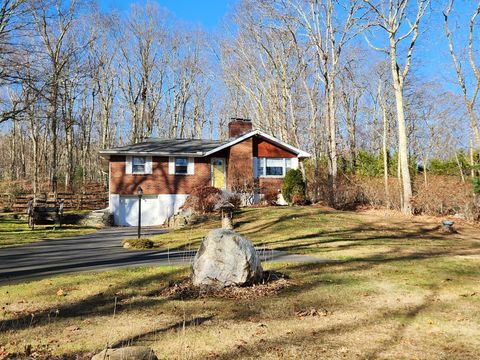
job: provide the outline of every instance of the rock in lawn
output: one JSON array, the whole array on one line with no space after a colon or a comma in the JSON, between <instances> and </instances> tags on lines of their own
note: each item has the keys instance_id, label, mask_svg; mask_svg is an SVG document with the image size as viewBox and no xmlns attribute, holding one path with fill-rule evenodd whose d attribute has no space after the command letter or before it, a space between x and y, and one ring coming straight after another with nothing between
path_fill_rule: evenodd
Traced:
<instances>
[{"instance_id":1,"label":"rock in lawn","mask_svg":"<svg viewBox=\"0 0 480 360\"><path fill-rule=\"evenodd\" d=\"M201 285L219 287L248 285L261 280L263 272L259 258L251 242L231 230L223 229L214 229L203 240L201 245L194 259L193 266L193 285Z\"/></svg>"},{"instance_id":2,"label":"rock in lawn","mask_svg":"<svg viewBox=\"0 0 480 360\"><path fill-rule=\"evenodd\" d=\"M153 350L148 347L142 346L133 346L131 347L127 347L115 349L106 349L92 357L92 360L158 360L158 359Z\"/></svg>"}]
</instances>

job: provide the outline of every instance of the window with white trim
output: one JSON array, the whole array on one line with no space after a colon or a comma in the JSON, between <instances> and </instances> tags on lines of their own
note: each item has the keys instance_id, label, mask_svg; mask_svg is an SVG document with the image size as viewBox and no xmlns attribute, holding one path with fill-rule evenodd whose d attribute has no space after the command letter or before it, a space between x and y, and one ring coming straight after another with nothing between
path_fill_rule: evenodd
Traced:
<instances>
[{"instance_id":1,"label":"window with white trim","mask_svg":"<svg viewBox=\"0 0 480 360\"><path fill-rule=\"evenodd\" d=\"M132 159L132 174L145 174L146 172L146 157L142 156L133 156Z\"/></svg>"},{"instance_id":2,"label":"window with white trim","mask_svg":"<svg viewBox=\"0 0 480 360\"><path fill-rule=\"evenodd\" d=\"M169 157L169 174L172 175L193 175L194 173L194 158L188 157Z\"/></svg>"},{"instance_id":3,"label":"window with white trim","mask_svg":"<svg viewBox=\"0 0 480 360\"><path fill-rule=\"evenodd\" d=\"M128 174L140 175L152 174L152 156L136 156L126 155L126 162L125 173Z\"/></svg>"},{"instance_id":4,"label":"window with white trim","mask_svg":"<svg viewBox=\"0 0 480 360\"><path fill-rule=\"evenodd\" d=\"M188 174L188 158L184 157L175 157L175 174Z\"/></svg>"},{"instance_id":5,"label":"window with white trim","mask_svg":"<svg viewBox=\"0 0 480 360\"><path fill-rule=\"evenodd\" d=\"M292 169L292 158L270 158L260 157L257 161L257 177L284 177L288 170Z\"/></svg>"}]
</instances>

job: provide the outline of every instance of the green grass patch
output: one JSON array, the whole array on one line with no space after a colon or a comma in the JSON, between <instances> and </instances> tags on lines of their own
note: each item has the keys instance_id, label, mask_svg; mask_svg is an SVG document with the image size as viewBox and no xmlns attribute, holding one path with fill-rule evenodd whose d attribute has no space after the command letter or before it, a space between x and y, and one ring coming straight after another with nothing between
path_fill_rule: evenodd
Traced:
<instances>
[{"instance_id":1,"label":"green grass patch","mask_svg":"<svg viewBox=\"0 0 480 360\"><path fill-rule=\"evenodd\" d=\"M454 238L442 235L438 230L438 225L429 223L419 226L415 223L409 223L402 220L397 222L387 221L378 221L374 218L352 212L343 212L325 208L296 206L298 207L270 207L257 209L253 208L240 210L236 213L234 218L235 230L254 243L258 247L262 247L287 251L293 253L314 255L328 258L344 260L363 258L367 253L371 256L377 255L383 257L395 254L397 248L416 246L418 250L438 249L455 245ZM203 238L211 230L221 226L221 219L213 218L205 222L151 237L157 248L165 250L182 249L194 249L198 248Z\"/></svg>"},{"instance_id":2,"label":"green grass patch","mask_svg":"<svg viewBox=\"0 0 480 360\"><path fill-rule=\"evenodd\" d=\"M22 245L35 242L77 236L92 233L96 231L96 228L77 225L63 225L54 229L54 225L36 225L34 230L30 230L25 214L6 213L8 214L0 214L0 248Z\"/></svg>"}]
</instances>

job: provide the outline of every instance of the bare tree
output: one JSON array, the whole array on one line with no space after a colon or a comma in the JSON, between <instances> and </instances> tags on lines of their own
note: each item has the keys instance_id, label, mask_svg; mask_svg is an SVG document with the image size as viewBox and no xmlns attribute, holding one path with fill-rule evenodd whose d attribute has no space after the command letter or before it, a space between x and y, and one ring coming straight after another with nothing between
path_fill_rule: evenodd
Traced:
<instances>
[{"instance_id":1,"label":"bare tree","mask_svg":"<svg viewBox=\"0 0 480 360\"><path fill-rule=\"evenodd\" d=\"M31 14L34 22L36 31L41 41L41 45L38 50L42 57L43 65L46 67L43 69L46 80L45 86L47 90L45 95L44 95L49 105L48 116L50 126L52 146L51 179L51 189L57 199L58 187L58 164L59 162L58 151L59 140L58 136L60 120L61 103L60 99L61 95L61 88L64 81L67 77L66 71L69 63L75 55L77 49L74 42L68 39L73 35L72 31L76 15L77 7L77 1L72 1L67 5L60 0L56 0L53 4L46 0L36 3L30 7Z\"/></svg>"},{"instance_id":2,"label":"bare tree","mask_svg":"<svg viewBox=\"0 0 480 360\"><path fill-rule=\"evenodd\" d=\"M25 66L24 57L27 53L22 37L24 36L24 31L29 22L26 16L27 0L4 0L0 6L0 86L7 85L18 84ZM21 101L7 102L0 101L0 104L4 106L0 113L0 123L13 119L26 109L25 102L19 99Z\"/></svg>"},{"instance_id":3,"label":"bare tree","mask_svg":"<svg viewBox=\"0 0 480 360\"><path fill-rule=\"evenodd\" d=\"M477 25L476 20L480 13L480 3L479 1L469 21L468 40L468 61L474 76L474 83L471 89L467 89L467 83L465 71L462 68L459 58L455 51L451 33L449 27L449 18L454 4L454 0L450 0L448 5L444 12L444 28L449 47L450 52L457 76L458 83L462 92L464 101L470 121L471 141L471 145L475 141L478 150L480 147L480 133L478 121L478 117L475 111L476 100L480 89L480 70L475 62L474 33ZM473 146L471 146L471 153L472 177L476 173L473 169L474 162L473 151Z\"/></svg>"},{"instance_id":4,"label":"bare tree","mask_svg":"<svg viewBox=\"0 0 480 360\"><path fill-rule=\"evenodd\" d=\"M124 74L120 79L119 85L122 92L131 117L131 125L132 141L137 142L152 135L157 109L164 91L163 86L166 70L164 61L167 53L165 46L166 33L164 27L166 16L155 4L147 4L146 7L133 6L131 15L122 24L124 25L120 48L121 59L120 64Z\"/></svg>"},{"instance_id":5,"label":"bare tree","mask_svg":"<svg viewBox=\"0 0 480 360\"><path fill-rule=\"evenodd\" d=\"M115 71L116 65L115 59L117 58L119 44L116 42L113 34L116 26L116 22L113 16L108 16L98 15L94 17L90 27L92 41L88 49L88 62L89 72L92 79L93 86L98 93L100 111L99 112L98 126L101 139L100 145L103 150L112 145L113 136L112 125L115 95L117 94L117 86L118 76Z\"/></svg>"},{"instance_id":6,"label":"bare tree","mask_svg":"<svg viewBox=\"0 0 480 360\"><path fill-rule=\"evenodd\" d=\"M383 48L375 46L365 37L371 47L386 54L390 59L392 77L396 103L398 138L398 147L399 165L402 177L403 199L402 210L404 214L412 214L412 207L411 200L413 195L409 165L408 150L408 143L405 116L405 109L404 92L405 80L411 68L411 62L413 53L419 34L419 28L420 22L431 0L416 0L416 10L412 21L409 17L409 0L382 0L378 1L370 0L363 0L370 7L372 16L371 25L376 27L388 37L388 46ZM404 61L401 61L400 46L404 42L408 43L406 52L404 56Z\"/></svg>"},{"instance_id":7,"label":"bare tree","mask_svg":"<svg viewBox=\"0 0 480 360\"><path fill-rule=\"evenodd\" d=\"M356 37L361 30L359 26L362 15L362 0L351 0L343 4L330 0L319 1L315 0L307 1L305 7L303 2L295 0L285 0L284 2L293 12L294 16L304 29L315 52L315 59L317 63L317 77L324 84L325 107L325 123L328 135L327 149L328 161L328 175L330 191L329 205L335 206L335 199L338 168L337 140L338 122L336 113L337 103L336 99L337 91L337 78L341 70L341 59L344 48L349 41Z\"/></svg>"}]
</instances>

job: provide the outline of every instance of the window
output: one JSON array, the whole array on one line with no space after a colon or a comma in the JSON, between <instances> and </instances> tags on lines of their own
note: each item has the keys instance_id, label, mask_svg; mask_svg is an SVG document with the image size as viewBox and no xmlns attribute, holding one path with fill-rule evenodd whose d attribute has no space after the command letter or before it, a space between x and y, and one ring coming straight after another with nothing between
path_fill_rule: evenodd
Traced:
<instances>
[{"instance_id":1,"label":"window","mask_svg":"<svg viewBox=\"0 0 480 360\"><path fill-rule=\"evenodd\" d=\"M188 174L188 158L184 158L176 157L175 160L175 174Z\"/></svg>"},{"instance_id":2,"label":"window","mask_svg":"<svg viewBox=\"0 0 480 360\"><path fill-rule=\"evenodd\" d=\"M284 176L284 167L285 163L284 159L278 158L266 158L266 175L269 176Z\"/></svg>"},{"instance_id":3,"label":"window","mask_svg":"<svg viewBox=\"0 0 480 360\"><path fill-rule=\"evenodd\" d=\"M258 163L257 169L257 173L258 177L266 175L265 174L264 170L265 166L265 158L258 158L258 160L257 165Z\"/></svg>"},{"instance_id":4,"label":"window","mask_svg":"<svg viewBox=\"0 0 480 360\"><path fill-rule=\"evenodd\" d=\"M269 158L261 157L263 158L258 158L257 163L257 170L256 168L257 177L284 177L288 170L295 168L294 161L297 159L285 158Z\"/></svg>"},{"instance_id":5,"label":"window","mask_svg":"<svg viewBox=\"0 0 480 360\"><path fill-rule=\"evenodd\" d=\"M169 157L168 168L168 173L171 175L193 175L194 173L194 158L182 157Z\"/></svg>"},{"instance_id":6,"label":"window","mask_svg":"<svg viewBox=\"0 0 480 360\"><path fill-rule=\"evenodd\" d=\"M291 168L292 170L292 162L291 158L286 158L285 161L285 175Z\"/></svg>"},{"instance_id":7,"label":"window","mask_svg":"<svg viewBox=\"0 0 480 360\"><path fill-rule=\"evenodd\" d=\"M146 158L144 157L132 157L132 173L135 174L143 174L147 172L145 170L146 166Z\"/></svg>"}]
</instances>

